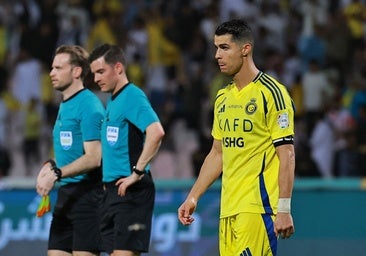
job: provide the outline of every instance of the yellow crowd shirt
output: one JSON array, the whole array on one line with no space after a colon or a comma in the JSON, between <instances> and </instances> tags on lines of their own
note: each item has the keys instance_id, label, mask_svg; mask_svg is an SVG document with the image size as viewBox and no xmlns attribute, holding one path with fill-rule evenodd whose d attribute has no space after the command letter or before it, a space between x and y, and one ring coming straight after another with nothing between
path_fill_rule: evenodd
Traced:
<instances>
[{"instance_id":1,"label":"yellow crowd shirt","mask_svg":"<svg viewBox=\"0 0 366 256\"><path fill-rule=\"evenodd\" d=\"M276 141L286 141L290 135L294 136L294 105L285 87L267 74L260 72L252 82L239 91L234 82L219 90L215 102L212 135L216 140L222 140L223 167L220 216L225 217L244 212L257 213L275 213L277 209L279 160L275 151Z\"/></svg>"}]
</instances>

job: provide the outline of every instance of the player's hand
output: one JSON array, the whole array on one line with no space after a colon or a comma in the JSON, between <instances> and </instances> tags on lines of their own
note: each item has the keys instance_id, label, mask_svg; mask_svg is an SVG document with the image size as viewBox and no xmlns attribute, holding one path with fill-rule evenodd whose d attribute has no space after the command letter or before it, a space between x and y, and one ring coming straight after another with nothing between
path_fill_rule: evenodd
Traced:
<instances>
[{"instance_id":1,"label":"player's hand","mask_svg":"<svg viewBox=\"0 0 366 256\"><path fill-rule=\"evenodd\" d=\"M118 191L118 195L121 196L125 196L127 188L133 184L139 181L142 177L133 172L130 176L123 178L119 179L115 184L117 186L119 186Z\"/></svg>"},{"instance_id":2,"label":"player's hand","mask_svg":"<svg viewBox=\"0 0 366 256\"><path fill-rule=\"evenodd\" d=\"M274 223L274 231L277 237L285 238L289 238L295 231L292 217L290 213L277 213Z\"/></svg>"},{"instance_id":3,"label":"player's hand","mask_svg":"<svg viewBox=\"0 0 366 256\"><path fill-rule=\"evenodd\" d=\"M189 198L191 199L186 199L183 203L178 209L178 218L180 222L184 225L190 225L192 222L193 224L194 219L192 216L192 215L195 210L197 206L197 201L193 198Z\"/></svg>"},{"instance_id":4,"label":"player's hand","mask_svg":"<svg viewBox=\"0 0 366 256\"><path fill-rule=\"evenodd\" d=\"M57 178L53 171L52 172L50 163L47 163L43 165L37 177L36 184L37 193L42 196L47 196L54 186L55 182L56 182Z\"/></svg>"}]
</instances>

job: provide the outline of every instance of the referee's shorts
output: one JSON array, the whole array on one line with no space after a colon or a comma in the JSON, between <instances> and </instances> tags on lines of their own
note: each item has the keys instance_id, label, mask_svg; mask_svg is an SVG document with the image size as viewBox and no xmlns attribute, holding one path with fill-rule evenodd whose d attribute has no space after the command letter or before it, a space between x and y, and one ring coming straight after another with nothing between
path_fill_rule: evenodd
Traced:
<instances>
[{"instance_id":1,"label":"referee's shorts","mask_svg":"<svg viewBox=\"0 0 366 256\"><path fill-rule=\"evenodd\" d=\"M100 231L101 208L103 197L103 187L101 182L98 183L87 181L69 184L61 186L58 190L57 195L57 200L54 208L50 231L50 235L48 245L48 250L62 250L70 253L73 251L86 251L95 252L104 251L101 238Z\"/></svg>"},{"instance_id":2,"label":"referee's shorts","mask_svg":"<svg viewBox=\"0 0 366 256\"><path fill-rule=\"evenodd\" d=\"M103 208L103 214L101 226L101 230L103 242L106 248L106 253L111 253L115 250L125 250L139 252L148 252L150 242L152 217L155 199L155 186L150 173L144 175L141 180L127 188L126 196L118 196L118 186L115 185L116 181L105 183L105 194Z\"/></svg>"}]
</instances>

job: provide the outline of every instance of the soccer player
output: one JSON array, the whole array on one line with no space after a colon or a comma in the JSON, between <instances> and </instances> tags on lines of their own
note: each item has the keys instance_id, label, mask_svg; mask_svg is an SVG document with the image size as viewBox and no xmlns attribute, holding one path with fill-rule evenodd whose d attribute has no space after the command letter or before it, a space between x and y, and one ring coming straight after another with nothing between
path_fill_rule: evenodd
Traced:
<instances>
[{"instance_id":1,"label":"soccer player","mask_svg":"<svg viewBox=\"0 0 366 256\"><path fill-rule=\"evenodd\" d=\"M104 217L102 219L102 237L108 252L114 256L137 256L149 250L153 209L155 200L155 186L151 175L149 163L159 149L164 132L158 117L143 91L133 83L128 80L126 73L126 64L124 52L116 45L104 44L94 49L89 58L91 70L94 75L94 80L103 92L111 93L106 105L106 112L102 128L103 181L105 185Z\"/></svg>"},{"instance_id":2,"label":"soccer player","mask_svg":"<svg viewBox=\"0 0 366 256\"><path fill-rule=\"evenodd\" d=\"M89 55L82 47L63 45L56 49L50 74L54 89L62 93L63 100L59 107L58 115L53 128L53 143L55 159L46 161L38 174L36 187L39 194L43 196L47 196L57 181L60 185L57 192L57 202L55 203L48 245L48 256L56 256L77 255L88 256L99 255L101 243L101 238L99 228L100 214L103 191L101 176L101 145L100 140L101 126L104 114L104 106L97 96L84 86L85 79L90 72L88 60Z\"/></svg>"},{"instance_id":3,"label":"soccer player","mask_svg":"<svg viewBox=\"0 0 366 256\"><path fill-rule=\"evenodd\" d=\"M222 23L215 31L214 42L217 50L215 56L221 72L232 77L233 81L224 88L218 91L214 107L214 119L212 131L213 144L211 149L203 163L198 177L187 197L178 210L178 218L183 225L190 225L194 220L192 215L196 208L198 200L216 179L222 174L222 184L219 231L219 241L220 255L276 255L278 237L289 238L295 231L290 209L294 177L295 159L293 142L294 138L294 111L292 101L285 87L272 77L258 70L253 60L254 39L251 29L244 20L236 19Z\"/></svg>"}]
</instances>

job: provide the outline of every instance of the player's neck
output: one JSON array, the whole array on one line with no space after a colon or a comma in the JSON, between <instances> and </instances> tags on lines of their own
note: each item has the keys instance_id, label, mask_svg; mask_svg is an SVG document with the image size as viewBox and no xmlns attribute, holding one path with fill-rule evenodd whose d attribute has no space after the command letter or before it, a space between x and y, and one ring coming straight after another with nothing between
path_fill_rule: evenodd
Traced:
<instances>
[{"instance_id":1,"label":"player's neck","mask_svg":"<svg viewBox=\"0 0 366 256\"><path fill-rule=\"evenodd\" d=\"M239 91L240 90L242 89L253 81L257 75L259 71L257 67L256 67L254 63L247 63L247 65L242 68L233 78L234 81Z\"/></svg>"}]
</instances>

